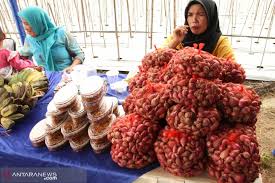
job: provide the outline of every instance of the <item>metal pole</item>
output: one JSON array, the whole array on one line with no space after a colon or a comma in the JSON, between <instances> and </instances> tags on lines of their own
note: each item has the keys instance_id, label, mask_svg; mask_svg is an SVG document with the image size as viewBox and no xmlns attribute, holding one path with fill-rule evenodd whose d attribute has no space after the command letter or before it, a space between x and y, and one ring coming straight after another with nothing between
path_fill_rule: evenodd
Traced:
<instances>
[{"instance_id":1,"label":"metal pole","mask_svg":"<svg viewBox=\"0 0 275 183\"><path fill-rule=\"evenodd\" d=\"M121 1L119 1L120 5L120 24L119 25L121 26L120 29L122 33L122 27L123 19L122 21L123 15L123 5Z\"/></svg>"},{"instance_id":2,"label":"metal pole","mask_svg":"<svg viewBox=\"0 0 275 183\"><path fill-rule=\"evenodd\" d=\"M171 9L170 4L171 6L171 0L168 0L168 16L169 20L168 18L169 22L169 26L170 30L169 34L171 34L172 30L172 26L171 15Z\"/></svg>"},{"instance_id":3,"label":"metal pole","mask_svg":"<svg viewBox=\"0 0 275 183\"><path fill-rule=\"evenodd\" d=\"M232 2L231 9L231 20L232 18L231 23L231 34L233 34L233 30L234 18L233 13L234 15L234 4L235 6L234 0L230 1ZM231 43L232 41L232 36L231 38Z\"/></svg>"},{"instance_id":4,"label":"metal pole","mask_svg":"<svg viewBox=\"0 0 275 183\"><path fill-rule=\"evenodd\" d=\"M102 36L100 35L102 38L103 36L104 48L106 48L106 44L103 30L103 23L102 19L101 10L100 0L98 0L99 11L100 25L100 32L101 30L100 34L102 34ZM92 17L91 18L92 20Z\"/></svg>"},{"instance_id":5,"label":"metal pole","mask_svg":"<svg viewBox=\"0 0 275 183\"><path fill-rule=\"evenodd\" d=\"M165 25L166 30L165 34L165 38L167 38L168 32L168 20L167 15L168 17L167 13L166 4L167 6L166 0L164 0L165 16L165 21L166 27Z\"/></svg>"},{"instance_id":6,"label":"metal pole","mask_svg":"<svg viewBox=\"0 0 275 183\"><path fill-rule=\"evenodd\" d=\"M257 4L254 18L252 26L252 31L251 36L253 36L254 32L255 21L257 17L258 7L259 9L259 4L260 0L257 0ZM252 46L253 42L252 44L253 39L251 37L250 48L250 52L248 53L252 54Z\"/></svg>"},{"instance_id":7,"label":"metal pole","mask_svg":"<svg viewBox=\"0 0 275 183\"><path fill-rule=\"evenodd\" d=\"M131 25L131 20L129 8L129 2L130 1L126 0L127 6L128 19L128 23L130 35L130 38L133 38L132 34Z\"/></svg>"},{"instance_id":8,"label":"metal pole","mask_svg":"<svg viewBox=\"0 0 275 183\"><path fill-rule=\"evenodd\" d=\"M241 30L240 35L242 35L244 28L246 24L248 18L250 14L250 12L252 9L254 2L254 0L253 0L248 12L246 17L245 20L245 21Z\"/></svg>"},{"instance_id":9,"label":"metal pole","mask_svg":"<svg viewBox=\"0 0 275 183\"><path fill-rule=\"evenodd\" d=\"M16 27L13 23L13 20L9 13L8 14L9 10L8 12L9 6L9 2L5 1L4 2L4 8L1 9L4 9L5 7L5 11L2 11L5 13L6 11L6 15L4 15L6 16L2 15L2 19L4 19L1 21L5 23L5 24L4 25L5 25L7 29L5 30L8 30L8 24L6 24L6 23L4 22L9 21L11 25L14 32L16 32ZM15 36L17 40L17 42L20 42L20 38L16 35Z\"/></svg>"},{"instance_id":10,"label":"metal pole","mask_svg":"<svg viewBox=\"0 0 275 183\"><path fill-rule=\"evenodd\" d=\"M3 17L6 17L6 13L4 16L5 11L4 10L2 14L2 11L0 15L1 15L0 19L1 17L1 24L0 24L3 30L4 32L4 30L8 31L8 29L7 25L8 25L6 21L8 21ZM0 4L1 9L3 9L2 6L2 4ZM5 30L4 28L5 26Z\"/></svg>"},{"instance_id":11,"label":"metal pole","mask_svg":"<svg viewBox=\"0 0 275 183\"><path fill-rule=\"evenodd\" d=\"M93 37L92 32L90 32L90 36L91 48L93 58L97 58L99 57L95 55L94 50L93 41ZM92 26L91 27L93 31L94 29L93 20L93 16L90 15L88 18L88 20L91 20L91 24ZM94 12L90 10L91 5L90 7L90 1L88 1L87 11L90 12ZM104 41L104 47L106 47L105 42L105 38ZM89 31L85 30L86 33Z\"/></svg>"},{"instance_id":12,"label":"metal pole","mask_svg":"<svg viewBox=\"0 0 275 183\"><path fill-rule=\"evenodd\" d=\"M269 28L267 36L268 38L270 36L273 23L273 21L275 14L275 2L274 2L272 11L271 16L270 25L269 23ZM264 56L266 51L267 41L269 39L266 39L265 44L264 51L263 49L263 54L261 60L260 66L257 66L257 68L263 68L263 65L262 67Z\"/></svg>"},{"instance_id":13,"label":"metal pole","mask_svg":"<svg viewBox=\"0 0 275 183\"><path fill-rule=\"evenodd\" d=\"M83 27L86 32L86 21L85 14L84 10L85 12L84 7L83 0L81 2L82 17L83 21ZM86 36L84 32L84 40L85 48L87 45L86 40Z\"/></svg>"},{"instance_id":14,"label":"metal pole","mask_svg":"<svg viewBox=\"0 0 275 183\"><path fill-rule=\"evenodd\" d=\"M84 31L81 31L84 33L85 45L87 44L86 38L91 37L90 38L90 40L92 56L93 58L97 58L97 56L95 56L94 51L92 35L92 32L88 32L91 34L88 35L87 25L88 25L88 29L90 30L90 26L89 26L91 23L91 29L94 30L92 15L89 13L94 11L91 11L90 6L90 2L85 1L83 5L82 6L84 11L88 12L86 13L82 12L83 19L85 19ZM87 17L85 16L86 14L87 16ZM85 36L86 34L86 37Z\"/></svg>"},{"instance_id":15,"label":"metal pole","mask_svg":"<svg viewBox=\"0 0 275 183\"><path fill-rule=\"evenodd\" d=\"M18 15L18 10L17 1L15 0L10 0L9 3L10 1L10 5L13 16L14 17L17 28L20 35L20 39L23 46L24 42L26 35L21 21L19 16Z\"/></svg>"},{"instance_id":16,"label":"metal pole","mask_svg":"<svg viewBox=\"0 0 275 183\"><path fill-rule=\"evenodd\" d=\"M148 22L148 0L146 0L146 8L145 9L146 13L145 11L146 16L145 27L145 55L147 52L147 34L148 30L147 32Z\"/></svg>"},{"instance_id":17,"label":"metal pole","mask_svg":"<svg viewBox=\"0 0 275 183\"><path fill-rule=\"evenodd\" d=\"M163 14L163 3L162 2L164 1L160 0L161 1L160 5L161 3L161 7L160 18L160 26L162 26Z\"/></svg>"},{"instance_id":18,"label":"metal pole","mask_svg":"<svg viewBox=\"0 0 275 183\"><path fill-rule=\"evenodd\" d=\"M107 21L108 17L108 5L107 1L109 0L106 0L105 3L105 26L108 26L108 19Z\"/></svg>"},{"instance_id":19,"label":"metal pole","mask_svg":"<svg viewBox=\"0 0 275 183\"><path fill-rule=\"evenodd\" d=\"M268 7L267 13L264 18L263 23L261 27L259 35L257 41L255 41L255 43L259 43L259 40L260 36L262 33L266 20L269 10L271 6L272 0L271 0ZM264 10L263 9L263 11L264 11ZM272 14L271 15L272 17Z\"/></svg>"},{"instance_id":20,"label":"metal pole","mask_svg":"<svg viewBox=\"0 0 275 183\"><path fill-rule=\"evenodd\" d=\"M152 0L151 7L151 24L150 39L150 49L152 49L153 34L153 20L154 6L154 0Z\"/></svg>"},{"instance_id":21,"label":"metal pole","mask_svg":"<svg viewBox=\"0 0 275 183\"><path fill-rule=\"evenodd\" d=\"M135 4L131 7L133 7L133 16L131 17L134 17L134 32L136 32L136 29L137 19L139 15L138 16L138 12L137 10L136 12L135 7L136 7L138 11L139 6L138 5L137 1L135 0L134 0L133 4Z\"/></svg>"},{"instance_id":22,"label":"metal pole","mask_svg":"<svg viewBox=\"0 0 275 183\"><path fill-rule=\"evenodd\" d=\"M176 0L174 0L173 6L174 10L174 17L173 21L174 25L174 30L176 27L176 19L177 13L176 4Z\"/></svg>"},{"instance_id":23,"label":"metal pole","mask_svg":"<svg viewBox=\"0 0 275 183\"><path fill-rule=\"evenodd\" d=\"M51 7L49 3L47 4L48 8L48 9L52 18L53 18L54 23L57 24L57 21L55 17Z\"/></svg>"},{"instance_id":24,"label":"metal pole","mask_svg":"<svg viewBox=\"0 0 275 183\"><path fill-rule=\"evenodd\" d=\"M78 3L77 5L76 1L73 1L75 6L76 12L76 16L78 20L79 29L81 30L81 24L79 23L81 23L78 11Z\"/></svg>"},{"instance_id":25,"label":"metal pole","mask_svg":"<svg viewBox=\"0 0 275 183\"><path fill-rule=\"evenodd\" d=\"M54 1L53 0L53 5L54 13L56 13L51 15L54 17L56 16L55 20L57 21L55 23L58 25L60 25L60 19L58 18L62 18L61 17L59 13L61 11L58 11L58 5L57 6L56 2L58 3L58 1Z\"/></svg>"},{"instance_id":26,"label":"metal pole","mask_svg":"<svg viewBox=\"0 0 275 183\"><path fill-rule=\"evenodd\" d=\"M122 59L120 57L119 44L119 39L118 32L117 28L118 30L117 25L117 21L116 6L116 2L115 1L117 0L113 0L114 10L115 25L115 32L117 44L117 48L118 60Z\"/></svg>"}]
</instances>

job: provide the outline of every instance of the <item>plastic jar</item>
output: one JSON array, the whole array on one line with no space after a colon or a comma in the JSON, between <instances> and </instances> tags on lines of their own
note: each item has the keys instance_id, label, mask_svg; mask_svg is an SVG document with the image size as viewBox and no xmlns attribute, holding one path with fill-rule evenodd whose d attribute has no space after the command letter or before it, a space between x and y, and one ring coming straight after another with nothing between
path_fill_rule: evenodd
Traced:
<instances>
[{"instance_id":1,"label":"plastic jar","mask_svg":"<svg viewBox=\"0 0 275 183\"><path fill-rule=\"evenodd\" d=\"M100 123L91 123L90 127L89 125L88 133L90 140L97 144L101 144L105 142L108 142L107 135L112 125L116 118L117 117L113 114L112 113L110 120Z\"/></svg>"},{"instance_id":2,"label":"plastic jar","mask_svg":"<svg viewBox=\"0 0 275 183\"><path fill-rule=\"evenodd\" d=\"M85 111L82 103L80 101L80 103L78 107L79 108L71 108L69 111L69 115L70 115L73 122L74 124L75 122L74 126L75 125L82 123L80 122L87 121L87 115L86 111Z\"/></svg>"},{"instance_id":3,"label":"plastic jar","mask_svg":"<svg viewBox=\"0 0 275 183\"><path fill-rule=\"evenodd\" d=\"M113 106L112 111L117 117L119 113L118 108L118 99L116 97L106 96L107 99L112 101Z\"/></svg>"},{"instance_id":4,"label":"plastic jar","mask_svg":"<svg viewBox=\"0 0 275 183\"><path fill-rule=\"evenodd\" d=\"M62 125L61 130L62 133L65 139L70 139L75 136L81 133L86 130L87 132L87 128L89 124L87 119L85 120L80 123L75 123L71 120L68 121Z\"/></svg>"},{"instance_id":5,"label":"plastic jar","mask_svg":"<svg viewBox=\"0 0 275 183\"><path fill-rule=\"evenodd\" d=\"M83 102L83 103L85 110L92 113L98 111L101 107L103 103L103 95L99 97L97 101L91 102Z\"/></svg>"},{"instance_id":6,"label":"plastic jar","mask_svg":"<svg viewBox=\"0 0 275 183\"><path fill-rule=\"evenodd\" d=\"M92 102L97 102L106 94L107 90L107 82L103 79L98 76L93 76L86 78L80 85L80 93L82 97L83 102L87 102L85 103Z\"/></svg>"},{"instance_id":7,"label":"plastic jar","mask_svg":"<svg viewBox=\"0 0 275 183\"><path fill-rule=\"evenodd\" d=\"M63 112L57 109L53 101L53 100L48 104L47 109L46 117L48 118L51 118L53 124L57 126L60 122L67 118L67 113L65 112Z\"/></svg>"},{"instance_id":8,"label":"plastic jar","mask_svg":"<svg viewBox=\"0 0 275 183\"><path fill-rule=\"evenodd\" d=\"M101 144L97 144L90 140L90 144L94 152L98 154L101 153L102 153L108 150L111 145L111 142L106 142Z\"/></svg>"},{"instance_id":9,"label":"plastic jar","mask_svg":"<svg viewBox=\"0 0 275 183\"><path fill-rule=\"evenodd\" d=\"M76 102L76 105L72 105L72 107L68 110L74 112L76 111L79 111L82 107L83 106L82 101L82 99L80 95L77 95L75 102Z\"/></svg>"},{"instance_id":10,"label":"plastic jar","mask_svg":"<svg viewBox=\"0 0 275 183\"><path fill-rule=\"evenodd\" d=\"M47 129L46 123L46 119L42 119L44 120L39 121L32 129L29 135L29 138L31 142L34 147L40 147L45 145L46 127Z\"/></svg>"},{"instance_id":11,"label":"plastic jar","mask_svg":"<svg viewBox=\"0 0 275 183\"><path fill-rule=\"evenodd\" d=\"M55 95L53 99L55 105L58 110L63 111L68 111L70 108L77 107L78 103L78 102L76 99L78 94L78 90L76 86L71 82L69 83L58 91Z\"/></svg>"},{"instance_id":12,"label":"plastic jar","mask_svg":"<svg viewBox=\"0 0 275 183\"><path fill-rule=\"evenodd\" d=\"M112 100L109 99L105 97L103 99L103 103L100 109L97 111L93 113L87 112L87 114L88 118L91 123L93 122L96 123L103 122L109 119L110 119L112 112L112 108L113 104Z\"/></svg>"},{"instance_id":13,"label":"plastic jar","mask_svg":"<svg viewBox=\"0 0 275 183\"><path fill-rule=\"evenodd\" d=\"M53 118L47 117L46 118L46 134L52 134L61 129L62 124L66 123L69 119L70 121L70 117L67 115L66 114L66 118L61 121L58 122L58 124L55 124L53 120L51 119Z\"/></svg>"},{"instance_id":14,"label":"plastic jar","mask_svg":"<svg viewBox=\"0 0 275 183\"><path fill-rule=\"evenodd\" d=\"M57 131L52 134L48 134L45 138L45 143L47 147L50 151L54 151L60 148L65 145L67 141L64 138L60 130Z\"/></svg>"},{"instance_id":15,"label":"plastic jar","mask_svg":"<svg viewBox=\"0 0 275 183\"><path fill-rule=\"evenodd\" d=\"M89 145L89 138L87 130L86 130L84 131L82 132L84 133L81 133L78 135L74 137L69 140L69 143L72 149L77 152L81 151L88 143Z\"/></svg>"}]
</instances>

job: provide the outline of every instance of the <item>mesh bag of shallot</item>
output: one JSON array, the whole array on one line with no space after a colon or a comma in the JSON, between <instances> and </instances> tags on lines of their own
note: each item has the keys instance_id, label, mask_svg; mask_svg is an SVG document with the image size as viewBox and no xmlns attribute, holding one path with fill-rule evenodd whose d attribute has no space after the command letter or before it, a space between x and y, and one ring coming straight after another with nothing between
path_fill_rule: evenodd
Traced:
<instances>
[{"instance_id":1,"label":"mesh bag of shallot","mask_svg":"<svg viewBox=\"0 0 275 183\"><path fill-rule=\"evenodd\" d=\"M207 135L208 133L212 132L218 128L220 120L220 115L216 108L208 108L200 107L196 108L192 107L187 107L183 105L179 104L172 106L168 111L166 118L167 122L168 122L169 126L184 132L198 136L202 137Z\"/></svg>"},{"instance_id":2,"label":"mesh bag of shallot","mask_svg":"<svg viewBox=\"0 0 275 183\"><path fill-rule=\"evenodd\" d=\"M146 85L147 81L147 73L145 72L140 72L137 74L130 80L129 85L129 92L131 92L136 88L141 88Z\"/></svg>"},{"instance_id":3,"label":"mesh bag of shallot","mask_svg":"<svg viewBox=\"0 0 275 183\"><path fill-rule=\"evenodd\" d=\"M219 104L219 108L221 112L222 110L223 116L224 118L230 122L235 123L239 123L246 124L252 126L256 123L257 119L257 115L260 109L261 102L259 97L253 89L247 88L240 84L228 83L222 85L222 98L220 103Z\"/></svg>"},{"instance_id":4,"label":"mesh bag of shallot","mask_svg":"<svg viewBox=\"0 0 275 183\"><path fill-rule=\"evenodd\" d=\"M155 153L152 149L144 153L138 153L134 152L134 153L129 149L128 149L124 147L120 145L122 144L112 144L111 149L111 156L114 162L115 162L121 167L125 167L129 168L138 169L145 167L150 164L156 161L156 158Z\"/></svg>"},{"instance_id":5,"label":"mesh bag of shallot","mask_svg":"<svg viewBox=\"0 0 275 183\"><path fill-rule=\"evenodd\" d=\"M218 58L206 52L194 48L188 47L183 48L185 49L180 50L173 56L171 60L168 64L169 70L173 70L173 73L178 73L184 75L188 75L190 76L195 75L202 78L209 79L218 79L222 70L222 65Z\"/></svg>"},{"instance_id":6,"label":"mesh bag of shallot","mask_svg":"<svg viewBox=\"0 0 275 183\"><path fill-rule=\"evenodd\" d=\"M216 82L200 78L193 77L191 78L186 77L186 76L177 75L168 81L168 85L167 86L169 90L171 100L172 100L177 103L182 103L186 105L187 106L191 105L194 106L201 106L208 107L215 106L216 103L220 100L221 94L221 90L219 86Z\"/></svg>"},{"instance_id":7,"label":"mesh bag of shallot","mask_svg":"<svg viewBox=\"0 0 275 183\"><path fill-rule=\"evenodd\" d=\"M174 73L172 69L173 65L171 64L167 64L169 65L164 66L160 72L160 76L159 77L162 83L168 83L169 80L174 77L177 73Z\"/></svg>"},{"instance_id":8,"label":"mesh bag of shallot","mask_svg":"<svg viewBox=\"0 0 275 183\"><path fill-rule=\"evenodd\" d=\"M169 92L167 92L167 88L166 84L159 83L159 84L150 83L145 86L137 91L134 96L136 100L135 105L135 112L137 113L143 117L154 121L155 120L159 120L165 118L168 109L171 105L172 103L169 97Z\"/></svg>"},{"instance_id":9,"label":"mesh bag of shallot","mask_svg":"<svg viewBox=\"0 0 275 183\"><path fill-rule=\"evenodd\" d=\"M232 129L226 128L219 130L212 134L207 137L207 148L209 161L208 166L208 174L213 177L217 178L219 183L251 183L255 181L259 174L259 169L260 159L258 143L256 138L255 129L251 127L238 125L238 126Z\"/></svg>"},{"instance_id":10,"label":"mesh bag of shallot","mask_svg":"<svg viewBox=\"0 0 275 183\"><path fill-rule=\"evenodd\" d=\"M166 127L159 135L157 140L154 145L156 154L160 164L165 170L175 175L189 177L198 175L202 173L204 169L206 164L205 151L205 140L177 130L173 128Z\"/></svg>"},{"instance_id":11,"label":"mesh bag of shallot","mask_svg":"<svg viewBox=\"0 0 275 183\"><path fill-rule=\"evenodd\" d=\"M158 133L160 129L158 122L152 121L145 119L138 115L133 113L120 118L117 118L108 134L108 139L112 142L111 154L112 158L118 165L122 167L133 168L141 168L155 161L156 158L153 145L157 137Z\"/></svg>"},{"instance_id":12,"label":"mesh bag of shallot","mask_svg":"<svg viewBox=\"0 0 275 183\"><path fill-rule=\"evenodd\" d=\"M135 89L130 93L129 94L125 99L125 100L122 105L125 112L127 114L133 113L135 111L136 95L136 94L139 89L137 88Z\"/></svg>"},{"instance_id":13,"label":"mesh bag of shallot","mask_svg":"<svg viewBox=\"0 0 275 183\"><path fill-rule=\"evenodd\" d=\"M129 91L131 92L136 88L141 88L147 84L150 83L157 83L161 82L160 75L160 68L150 68L145 72L140 72L131 79L129 83Z\"/></svg>"},{"instance_id":14,"label":"mesh bag of shallot","mask_svg":"<svg viewBox=\"0 0 275 183\"><path fill-rule=\"evenodd\" d=\"M146 71L150 68L156 67L159 68L167 64L171 59L176 52L176 50L167 48L161 48L154 50L154 51L147 54L146 54L142 60L142 65L141 69L142 71Z\"/></svg>"},{"instance_id":15,"label":"mesh bag of shallot","mask_svg":"<svg viewBox=\"0 0 275 183\"><path fill-rule=\"evenodd\" d=\"M243 83L246 77L244 69L241 66L241 65L231 60L227 60L221 59L221 62L223 67L222 72L220 78L223 82L241 83Z\"/></svg>"}]
</instances>

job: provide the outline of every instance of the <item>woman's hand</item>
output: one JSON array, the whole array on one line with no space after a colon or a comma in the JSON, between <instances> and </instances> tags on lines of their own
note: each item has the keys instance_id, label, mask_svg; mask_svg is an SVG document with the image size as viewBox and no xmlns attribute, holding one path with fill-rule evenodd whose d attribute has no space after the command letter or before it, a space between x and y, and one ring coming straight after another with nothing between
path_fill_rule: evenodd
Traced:
<instances>
[{"instance_id":1,"label":"woman's hand","mask_svg":"<svg viewBox=\"0 0 275 183\"><path fill-rule=\"evenodd\" d=\"M169 46L169 48L175 49L177 46L178 45L182 42L185 37L186 33L187 34L189 26L187 25L182 25L184 26L179 26L174 29L173 34L173 38L171 42L170 42L168 46Z\"/></svg>"},{"instance_id":2,"label":"woman's hand","mask_svg":"<svg viewBox=\"0 0 275 183\"><path fill-rule=\"evenodd\" d=\"M41 72L45 69L43 67L39 66L34 66L33 69L37 70L37 71Z\"/></svg>"},{"instance_id":3,"label":"woman's hand","mask_svg":"<svg viewBox=\"0 0 275 183\"><path fill-rule=\"evenodd\" d=\"M63 72L70 73L72 72L75 65L72 65L68 67L63 70Z\"/></svg>"},{"instance_id":4,"label":"woman's hand","mask_svg":"<svg viewBox=\"0 0 275 183\"><path fill-rule=\"evenodd\" d=\"M184 26L179 26L174 29L173 34L173 39L176 41L182 42L184 38L188 31L189 26L187 25L182 25Z\"/></svg>"},{"instance_id":5,"label":"woman's hand","mask_svg":"<svg viewBox=\"0 0 275 183\"><path fill-rule=\"evenodd\" d=\"M63 71L67 73L71 73L76 65L82 64L81 63L81 61L80 60L76 58L71 65L63 70Z\"/></svg>"}]
</instances>

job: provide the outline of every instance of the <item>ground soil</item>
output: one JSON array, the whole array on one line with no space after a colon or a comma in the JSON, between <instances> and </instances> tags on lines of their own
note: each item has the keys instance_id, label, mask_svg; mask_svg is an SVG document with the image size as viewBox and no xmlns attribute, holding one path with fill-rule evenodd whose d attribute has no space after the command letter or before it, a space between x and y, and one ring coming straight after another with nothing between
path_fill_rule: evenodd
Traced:
<instances>
[{"instance_id":1,"label":"ground soil","mask_svg":"<svg viewBox=\"0 0 275 183\"><path fill-rule=\"evenodd\" d=\"M268 166L269 167L261 165L262 168L261 173L263 181L263 183L275 183L275 159L273 155L272 157L272 150L275 149L275 82L262 82L250 81L246 81L245 84L250 86L254 88L261 97L262 104L260 113L258 116L258 120L256 124L257 135L260 147L260 152L262 157L265 156L265 162Z\"/></svg>"}]
</instances>

